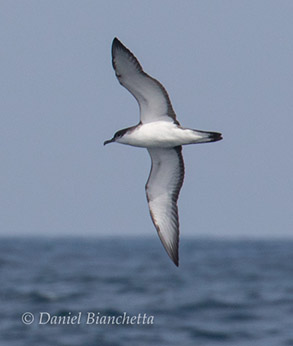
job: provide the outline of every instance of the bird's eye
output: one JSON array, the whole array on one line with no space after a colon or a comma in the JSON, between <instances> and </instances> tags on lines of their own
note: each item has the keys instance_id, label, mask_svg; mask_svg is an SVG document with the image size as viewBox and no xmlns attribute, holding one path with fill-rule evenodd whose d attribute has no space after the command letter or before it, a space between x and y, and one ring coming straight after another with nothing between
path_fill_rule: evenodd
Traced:
<instances>
[{"instance_id":1,"label":"bird's eye","mask_svg":"<svg viewBox=\"0 0 293 346\"><path fill-rule=\"evenodd\" d=\"M120 131L115 134L115 138L119 138L122 137L123 133Z\"/></svg>"}]
</instances>

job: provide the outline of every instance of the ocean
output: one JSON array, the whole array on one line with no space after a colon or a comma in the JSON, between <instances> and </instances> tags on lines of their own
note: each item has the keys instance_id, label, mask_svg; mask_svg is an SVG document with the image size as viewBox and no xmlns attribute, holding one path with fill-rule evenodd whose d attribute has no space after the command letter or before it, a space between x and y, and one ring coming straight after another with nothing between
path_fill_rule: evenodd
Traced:
<instances>
[{"instance_id":1,"label":"ocean","mask_svg":"<svg viewBox=\"0 0 293 346\"><path fill-rule=\"evenodd\" d=\"M144 346L148 345L215 346L219 345L256 346L293 346L293 240L236 240L192 239L181 237L179 268L175 267L168 257L156 236L149 238L125 237L121 238L1 238L0 245L0 346L29 346Z\"/></svg>"}]
</instances>

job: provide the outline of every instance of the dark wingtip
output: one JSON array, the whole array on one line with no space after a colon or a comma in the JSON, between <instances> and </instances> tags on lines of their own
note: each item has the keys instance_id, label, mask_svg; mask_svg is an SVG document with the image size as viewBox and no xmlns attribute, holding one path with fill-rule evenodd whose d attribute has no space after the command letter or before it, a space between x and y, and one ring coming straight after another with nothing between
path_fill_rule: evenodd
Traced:
<instances>
[{"instance_id":1,"label":"dark wingtip","mask_svg":"<svg viewBox=\"0 0 293 346\"><path fill-rule=\"evenodd\" d=\"M114 50L119 47L120 48L125 48L125 47L117 37L115 37L112 42L112 55L114 51Z\"/></svg>"},{"instance_id":2,"label":"dark wingtip","mask_svg":"<svg viewBox=\"0 0 293 346\"><path fill-rule=\"evenodd\" d=\"M169 251L166 249L169 256L173 263L178 267L179 267L179 261L178 248L174 251Z\"/></svg>"},{"instance_id":3,"label":"dark wingtip","mask_svg":"<svg viewBox=\"0 0 293 346\"><path fill-rule=\"evenodd\" d=\"M112 46L118 45L120 43L121 45L121 43L117 37L114 37L113 41L112 42Z\"/></svg>"},{"instance_id":4,"label":"dark wingtip","mask_svg":"<svg viewBox=\"0 0 293 346\"><path fill-rule=\"evenodd\" d=\"M123 51L127 56L128 54L128 59L134 64L135 64L138 71L141 72L143 71L142 67L135 56L134 55L116 36L113 40L112 45L112 65L115 71L116 71L116 63L115 59L116 51L119 50ZM116 75L118 78L119 80L120 75L117 75L117 72Z\"/></svg>"},{"instance_id":5,"label":"dark wingtip","mask_svg":"<svg viewBox=\"0 0 293 346\"><path fill-rule=\"evenodd\" d=\"M112 56L113 58L115 48L117 47L120 42L117 38L118 37L115 37L112 42Z\"/></svg>"},{"instance_id":6,"label":"dark wingtip","mask_svg":"<svg viewBox=\"0 0 293 346\"><path fill-rule=\"evenodd\" d=\"M116 69L114 58L115 54L115 50L120 49L126 49L126 48L120 41L117 37L114 37L113 41L112 42L112 47L111 51L112 55L112 65L114 69L115 71Z\"/></svg>"},{"instance_id":7,"label":"dark wingtip","mask_svg":"<svg viewBox=\"0 0 293 346\"><path fill-rule=\"evenodd\" d=\"M179 267L179 240L178 238L177 248L176 252L173 254L172 259L174 263L176 266L177 267Z\"/></svg>"}]
</instances>

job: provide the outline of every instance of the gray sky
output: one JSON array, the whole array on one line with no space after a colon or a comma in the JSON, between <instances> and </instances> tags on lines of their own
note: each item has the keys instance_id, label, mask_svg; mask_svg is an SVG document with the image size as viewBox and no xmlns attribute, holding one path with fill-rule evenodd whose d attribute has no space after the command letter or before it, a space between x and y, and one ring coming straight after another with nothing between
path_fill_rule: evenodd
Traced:
<instances>
[{"instance_id":1,"label":"gray sky","mask_svg":"<svg viewBox=\"0 0 293 346\"><path fill-rule=\"evenodd\" d=\"M147 72L162 82L168 91L179 121L185 127L222 132L225 140L216 143L188 146L184 148L186 175L179 201L181 236L268 236L273 237L292 236L293 232L293 160L292 149L293 113L293 1L120 1L0 1L0 105L1 123L0 144L1 180L0 203L0 234L77 235L133 234L152 235L156 233L149 216L144 189L150 168L150 160L146 150L115 144L103 147L103 141L111 137L119 129L138 123L138 108L135 100L117 81L111 66L110 53L112 39L116 36L136 55Z\"/></svg>"}]
</instances>

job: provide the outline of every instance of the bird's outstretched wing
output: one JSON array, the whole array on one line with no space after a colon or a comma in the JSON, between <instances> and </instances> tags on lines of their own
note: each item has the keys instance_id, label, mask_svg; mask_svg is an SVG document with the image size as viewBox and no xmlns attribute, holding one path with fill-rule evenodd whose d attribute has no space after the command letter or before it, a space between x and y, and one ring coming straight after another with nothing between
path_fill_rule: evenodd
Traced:
<instances>
[{"instance_id":1,"label":"bird's outstretched wing","mask_svg":"<svg viewBox=\"0 0 293 346\"><path fill-rule=\"evenodd\" d=\"M184 164L182 154L182 146L171 148L156 148L148 149L152 161L152 165L149 177L146 186L146 193L151 217L156 228L161 241L169 256L178 267L179 261L178 256L179 234L179 226L177 202L179 193L183 183L184 177Z\"/></svg>"},{"instance_id":2,"label":"bird's outstretched wing","mask_svg":"<svg viewBox=\"0 0 293 346\"><path fill-rule=\"evenodd\" d=\"M161 83L144 72L139 62L129 49L124 46L117 38L114 38L112 45L112 63L117 77L121 85L123 85L135 98L139 104L140 112L140 119L141 123L145 123L162 120L163 121L176 121L176 116L172 106L167 92Z\"/></svg>"}]
</instances>

